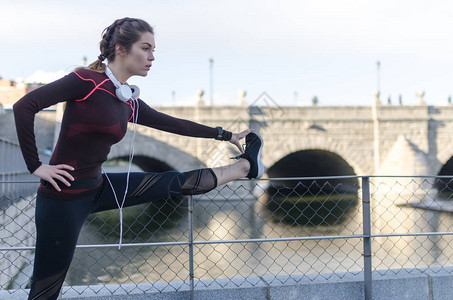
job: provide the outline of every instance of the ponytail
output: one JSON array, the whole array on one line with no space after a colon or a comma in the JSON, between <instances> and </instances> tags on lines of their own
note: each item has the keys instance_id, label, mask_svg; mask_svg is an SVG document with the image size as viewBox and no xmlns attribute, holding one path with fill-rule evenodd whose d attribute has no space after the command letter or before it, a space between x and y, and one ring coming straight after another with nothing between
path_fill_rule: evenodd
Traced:
<instances>
[{"instance_id":1,"label":"ponytail","mask_svg":"<svg viewBox=\"0 0 453 300\"><path fill-rule=\"evenodd\" d=\"M106 64L99 58L86 67L79 67L74 70L77 71L85 69L89 69L95 71L99 73L104 73L106 69Z\"/></svg>"}]
</instances>

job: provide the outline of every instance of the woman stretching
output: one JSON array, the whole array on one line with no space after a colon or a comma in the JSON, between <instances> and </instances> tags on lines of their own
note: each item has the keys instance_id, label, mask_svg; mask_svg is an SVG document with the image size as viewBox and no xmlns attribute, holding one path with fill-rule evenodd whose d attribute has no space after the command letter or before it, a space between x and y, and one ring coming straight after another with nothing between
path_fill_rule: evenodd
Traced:
<instances>
[{"instance_id":1,"label":"woman stretching","mask_svg":"<svg viewBox=\"0 0 453 300\"><path fill-rule=\"evenodd\" d=\"M125 18L116 21L104 30L100 44L100 54L97 60L85 68L80 68L60 79L30 92L13 106L19 142L28 170L42 180L37 192L35 216L37 235L33 274L29 299L57 299L72 259L82 225L89 214L96 212L135 205L166 198L172 195L192 195L205 193L223 184L243 177L258 178L263 175L263 166L260 158L262 139L250 129L235 134L218 127L210 127L187 120L176 118L157 111L138 98L139 87L127 85L128 78L135 75L146 76L154 60L153 52L155 47L153 27L141 19ZM126 133L128 121L165 131L186 136L227 141L237 146L241 153L234 164L215 168L206 168L184 172L171 171L159 173L144 172L103 174L101 166L107 159L111 146L121 140ZM66 102L59 138L48 165L39 161L34 132L34 117L39 111L59 102ZM241 147L240 140L245 137L246 144L245 151Z\"/></svg>"}]
</instances>

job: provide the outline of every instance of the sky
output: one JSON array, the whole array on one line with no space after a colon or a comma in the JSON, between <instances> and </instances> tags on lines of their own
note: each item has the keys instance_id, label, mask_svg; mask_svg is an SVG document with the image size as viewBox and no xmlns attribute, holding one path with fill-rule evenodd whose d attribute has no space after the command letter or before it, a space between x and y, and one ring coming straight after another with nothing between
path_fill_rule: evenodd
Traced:
<instances>
[{"instance_id":1,"label":"sky","mask_svg":"<svg viewBox=\"0 0 453 300\"><path fill-rule=\"evenodd\" d=\"M2 2L0 12L0 75L3 79L50 82L82 65L84 56L92 63L100 53L99 46L102 31L116 19L127 16L145 19L154 28L156 44L155 60L147 77L133 77L128 82L140 86L142 99L151 105L192 105L198 100L197 90L205 90L204 102L210 104L212 79L214 105L237 104L240 99L240 91L245 89L247 103L253 103L265 91L277 105L311 105L312 97L317 96L320 105L372 105L376 89L380 89L382 103L387 103L389 96L393 105L397 105L400 94L404 105L416 105L418 92L424 91L427 105L446 105L448 97L453 94L453 1L386 0L372 1L322 0L310 1L183 0L103 1L87 0L69 1L53 0L25 1ZM214 61L211 74L209 63L210 58Z\"/></svg>"}]
</instances>

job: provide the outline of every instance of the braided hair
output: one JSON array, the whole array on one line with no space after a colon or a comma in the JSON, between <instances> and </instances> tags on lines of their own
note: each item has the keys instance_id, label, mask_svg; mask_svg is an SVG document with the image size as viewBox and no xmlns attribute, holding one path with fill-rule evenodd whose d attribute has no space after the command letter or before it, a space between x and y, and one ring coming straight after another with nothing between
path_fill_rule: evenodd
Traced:
<instances>
[{"instance_id":1,"label":"braided hair","mask_svg":"<svg viewBox=\"0 0 453 300\"><path fill-rule=\"evenodd\" d=\"M115 45L117 44L123 47L127 51L131 50L132 45L140 39L142 33L147 32L154 34L153 28L145 21L140 19L125 17L126 18L118 19L102 31L102 39L100 42L100 50L101 54L99 55L97 60L90 64L87 68L101 73L105 71L106 65L102 62L106 59L112 63L115 59ZM85 67L80 67L75 70L85 69Z\"/></svg>"}]
</instances>

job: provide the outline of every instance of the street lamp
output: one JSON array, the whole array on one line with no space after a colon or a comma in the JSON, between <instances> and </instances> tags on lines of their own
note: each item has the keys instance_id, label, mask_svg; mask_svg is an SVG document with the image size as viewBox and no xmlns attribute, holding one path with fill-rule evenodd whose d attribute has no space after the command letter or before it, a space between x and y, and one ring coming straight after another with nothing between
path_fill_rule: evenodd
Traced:
<instances>
[{"instance_id":1,"label":"street lamp","mask_svg":"<svg viewBox=\"0 0 453 300\"><path fill-rule=\"evenodd\" d=\"M380 65L381 65L380 61L377 61L377 91L381 92L380 91Z\"/></svg>"},{"instance_id":2,"label":"street lamp","mask_svg":"<svg viewBox=\"0 0 453 300\"><path fill-rule=\"evenodd\" d=\"M210 98L211 106L213 106L213 65L214 61L211 57L209 60L210 72Z\"/></svg>"}]
</instances>

